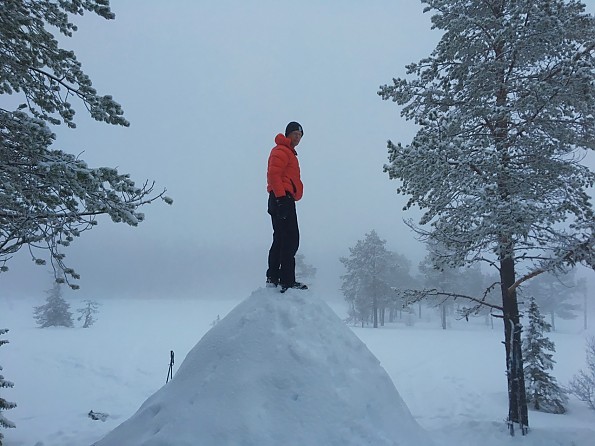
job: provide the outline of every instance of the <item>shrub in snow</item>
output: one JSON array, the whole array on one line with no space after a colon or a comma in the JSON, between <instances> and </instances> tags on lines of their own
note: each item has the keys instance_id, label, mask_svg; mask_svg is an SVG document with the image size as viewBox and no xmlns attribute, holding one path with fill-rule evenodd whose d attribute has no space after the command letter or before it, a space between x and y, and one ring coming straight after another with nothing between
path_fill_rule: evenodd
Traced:
<instances>
[{"instance_id":1,"label":"shrub in snow","mask_svg":"<svg viewBox=\"0 0 595 446\"><path fill-rule=\"evenodd\" d=\"M40 328L44 328L52 326L56 326L73 327L73 323L72 314L69 310L70 306L62 297L61 283L55 282L51 290L49 290L45 305L38 306L34 308L34 317Z\"/></svg>"},{"instance_id":2,"label":"shrub in snow","mask_svg":"<svg viewBox=\"0 0 595 446\"><path fill-rule=\"evenodd\" d=\"M92 410L88 413L88 417L92 419L93 420L98 420L104 422L106 421L109 416L109 414L101 412L97 412Z\"/></svg>"},{"instance_id":3,"label":"shrub in snow","mask_svg":"<svg viewBox=\"0 0 595 446\"><path fill-rule=\"evenodd\" d=\"M13 428L16 426L14 424L3 416L2 412L16 407L16 404L8 401L1 397L0 398L0 427L5 428ZM0 388L9 388L13 387L13 383L5 380L2 374L0 374ZM8 332L8 329L0 329L0 336ZM0 340L0 346L8 343L8 340ZM3 434L0 431L0 446L2 445ZM2 366L0 366L0 371L2 371Z\"/></svg>"},{"instance_id":4,"label":"shrub in snow","mask_svg":"<svg viewBox=\"0 0 595 446\"><path fill-rule=\"evenodd\" d=\"M591 337L587 342L586 355L587 353L587 371L582 370L576 375L572 379L569 384L568 391L582 401L588 404L591 409L595 410L595 337Z\"/></svg>"},{"instance_id":5,"label":"shrub in snow","mask_svg":"<svg viewBox=\"0 0 595 446\"><path fill-rule=\"evenodd\" d=\"M552 358L552 354L547 352L555 352L554 343L543 334L551 330L550 324L545 321L533 296L530 302L528 317L529 321L522 344L527 401L528 405L539 411L558 414L566 412L565 405L567 401L566 392L556 383L556 378L549 374L547 370L552 370L555 362Z\"/></svg>"}]
</instances>

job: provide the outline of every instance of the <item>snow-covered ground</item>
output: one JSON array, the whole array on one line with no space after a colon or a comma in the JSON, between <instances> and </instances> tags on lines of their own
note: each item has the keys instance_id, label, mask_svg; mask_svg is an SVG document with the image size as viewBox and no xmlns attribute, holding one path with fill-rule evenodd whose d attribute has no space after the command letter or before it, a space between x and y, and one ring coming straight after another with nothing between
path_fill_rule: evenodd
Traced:
<instances>
[{"instance_id":1,"label":"snow-covered ground","mask_svg":"<svg viewBox=\"0 0 595 446\"><path fill-rule=\"evenodd\" d=\"M222 318L248 296L219 297L195 299L141 300L115 298L102 301L97 323L90 328L36 328L32 315L33 306L43 303L43 299L1 299L0 327L11 329L6 338L11 342L0 349L0 360L5 378L15 383L15 388L3 390L2 395L19 406L5 413L6 417L17 424L17 429L4 430L6 446L88 446L99 440L133 415L148 398L165 385L171 350L176 352L175 375L187 354L211 327L218 316ZM595 413L571 396L567 414L557 416L530 411L531 432L525 437L508 435L504 421L507 411L507 403L501 328L497 322L492 330L480 318L469 321L453 321L448 330L439 329L439 320L428 310L412 327L399 323L380 329L350 327L380 361L413 416L437 446L503 446L514 445L537 446L593 446L595 442ZM554 376L564 385L581 368L585 368L585 338L595 331L585 332L580 321L571 321L558 325L558 331L549 335L556 345ZM105 422L90 419L87 415L91 410L109 414ZM307 313L309 307L289 303L289 313L299 310ZM338 314L344 310L342 303L331 301L331 305ZM311 290L303 293L317 298L328 298ZM313 344L321 333L311 333L312 338L302 339ZM276 342L272 336L261 338L263 344ZM345 347L338 355L349 356L352 352ZM405 434L395 442L410 439ZM71 301L73 309L83 306ZM321 425L329 420L319 419Z\"/></svg>"}]
</instances>

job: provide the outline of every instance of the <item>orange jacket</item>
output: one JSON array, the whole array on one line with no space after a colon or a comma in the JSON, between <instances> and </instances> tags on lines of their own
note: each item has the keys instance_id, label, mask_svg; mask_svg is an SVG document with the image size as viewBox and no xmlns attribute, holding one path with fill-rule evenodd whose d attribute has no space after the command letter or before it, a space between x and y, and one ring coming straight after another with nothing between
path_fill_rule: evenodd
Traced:
<instances>
[{"instance_id":1,"label":"orange jacket","mask_svg":"<svg viewBox=\"0 0 595 446\"><path fill-rule=\"evenodd\" d=\"M290 145L291 140L280 133L275 138L276 146L272 149L268 160L267 179L267 192L273 191L275 196L279 198L286 195L286 191L290 193L296 201L301 200L303 193L303 184L301 180L299 163L297 157L297 153Z\"/></svg>"}]
</instances>

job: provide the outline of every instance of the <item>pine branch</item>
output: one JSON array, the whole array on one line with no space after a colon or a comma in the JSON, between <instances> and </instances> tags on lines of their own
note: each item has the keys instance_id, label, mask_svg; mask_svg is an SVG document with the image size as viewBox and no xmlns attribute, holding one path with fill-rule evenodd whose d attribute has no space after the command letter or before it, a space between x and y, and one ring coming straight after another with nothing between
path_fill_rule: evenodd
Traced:
<instances>
[{"instance_id":1,"label":"pine branch","mask_svg":"<svg viewBox=\"0 0 595 446\"><path fill-rule=\"evenodd\" d=\"M545 272L546 272L546 270L541 268L539 268L527 274L519 279L509 287L507 291L510 296L520 285L528 280L537 276Z\"/></svg>"}]
</instances>

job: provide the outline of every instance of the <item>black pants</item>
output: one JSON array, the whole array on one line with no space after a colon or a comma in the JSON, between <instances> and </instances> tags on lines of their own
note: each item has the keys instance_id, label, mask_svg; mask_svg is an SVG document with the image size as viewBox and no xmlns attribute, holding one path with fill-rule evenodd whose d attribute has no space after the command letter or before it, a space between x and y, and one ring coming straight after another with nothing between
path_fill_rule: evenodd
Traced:
<instances>
[{"instance_id":1,"label":"black pants","mask_svg":"<svg viewBox=\"0 0 595 446\"><path fill-rule=\"evenodd\" d=\"M279 283L283 285L291 285L296 282L295 273L295 258L299 245L299 233L297 217L295 205L295 201L290 198L290 208L286 219L279 218L276 214L276 206L274 192L269 193L268 211L271 216L273 229L273 240L268 257L268 263L267 278L275 283Z\"/></svg>"}]
</instances>

